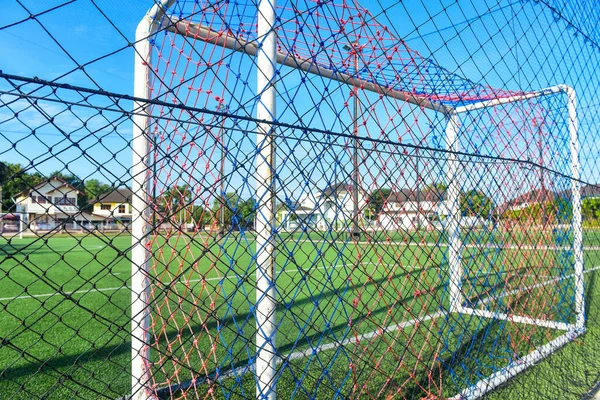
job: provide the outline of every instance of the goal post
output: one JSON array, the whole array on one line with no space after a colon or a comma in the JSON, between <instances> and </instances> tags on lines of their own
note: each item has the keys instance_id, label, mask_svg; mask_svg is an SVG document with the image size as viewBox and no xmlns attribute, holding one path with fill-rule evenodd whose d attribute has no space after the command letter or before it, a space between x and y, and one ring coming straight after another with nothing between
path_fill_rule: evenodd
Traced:
<instances>
[{"instance_id":1,"label":"goal post","mask_svg":"<svg viewBox=\"0 0 600 400\"><path fill-rule=\"evenodd\" d=\"M151 380L149 367L150 363L150 287L149 264L151 256L149 245L149 236L151 232L151 209L154 199L151 199L151 185L154 178L150 166L153 161L150 146L150 115L148 111L151 105L143 100L150 100L151 58L150 39L157 31L166 10L173 4L176 0L162 0L151 8L137 26L135 39L134 72L134 97L139 100L134 102L133 118L132 163L132 222L131 226L132 242L131 303L131 393L135 400L146 400L152 398L148 387Z\"/></svg>"},{"instance_id":2,"label":"goal post","mask_svg":"<svg viewBox=\"0 0 600 400\"><path fill-rule=\"evenodd\" d=\"M274 127L273 122L276 118L276 92L275 88L277 39L275 30L276 10L276 0L261 0L258 9L257 37L258 41L257 68L257 93L260 97L257 107L257 146L260 152L257 158L256 171L257 175L256 192L258 203L256 222L256 312L256 398L260 400L276 400L276 364L277 360L276 339L276 299L275 276L276 272L275 225L275 205L274 180L275 168Z\"/></svg>"},{"instance_id":3,"label":"goal post","mask_svg":"<svg viewBox=\"0 0 600 400\"><path fill-rule=\"evenodd\" d=\"M448 257L449 273L450 311L469 316L506 321L510 323L532 325L565 332L543 346L536 348L524 357L518 359L491 375L466 388L452 399L476 399L504 383L517 374L538 362L585 332L585 308L581 202L580 187L579 142L577 126L576 97L574 89L566 85L558 85L538 91L474 103L458 107L447 116L446 138L448 152L447 167L448 199L450 211L447 227L449 238ZM573 278L575 286L573 295L575 304L574 309L576 317L573 323L536 318L516 313L507 313L496 310L480 309L464 304L462 285L464 278L464 268L461 261L462 250L465 245L461 237L459 222L463 217L459 205L459 196L461 180L459 163L456 154L459 150L458 144L460 132L458 118L460 114L511 103L515 103L558 94L566 95L569 142L570 178L571 186L570 191L572 215L572 248L574 264L572 274L547 279L541 282L533 282L527 287L516 289L502 296L527 292L533 289L547 285L560 284L561 280Z\"/></svg>"},{"instance_id":4,"label":"goal post","mask_svg":"<svg viewBox=\"0 0 600 400\"><path fill-rule=\"evenodd\" d=\"M131 344L132 394L136 400L158 399L157 393L183 392L203 388L213 394L222 380L231 379L233 387L245 396L254 396L258 399L275 400L280 377L293 361L318 357L320 352L337 351L330 362L322 368L327 376L345 346L358 346L354 355L343 355L349 358L345 373L354 373L357 366L351 357L356 356L361 361L362 352L369 356L369 346L359 347L362 341L374 341L396 333L387 348L388 353L395 344L411 339L409 332L427 328L427 322L433 327L415 340L417 353L424 351L431 360L431 364L424 366L419 355L414 367L401 366L410 371L410 380L414 380L417 369L430 377L442 370L442 355L454 331L463 328L467 333L474 320L502 321L512 325L519 324L539 329L532 334L548 333L548 342L536 346L523 356L515 345L514 355L507 356L500 367L494 365L495 371L482 374L477 372L472 375L486 377L473 384L471 379L454 382L452 395L458 392L456 398L475 398L480 397L583 333L585 329L581 205L579 177L579 148L577 130L576 99L574 90L564 84L533 92L515 92L499 91L473 96L467 95L461 100L452 93L446 95L407 89L398 83L379 82L371 76L361 75L357 65L352 73L317 61L318 55L292 51L279 43L282 39L278 36L279 8L275 0L262 0L256 6L256 36L234 33L168 14L177 0L162 0L151 8L139 24L136 32L133 127L132 210ZM382 323L364 331L352 325L353 312L361 305L363 293L371 294L379 301L387 295L384 289L372 294L366 284L373 284L374 278L359 268L350 271L343 279L344 288L333 287L332 291L341 307L348 307L343 312L334 307L335 319L344 314L345 322L336 328L347 336L333 336L322 343L312 344L312 339L304 330L315 330L315 326L307 326L314 315L319 313L319 298L312 293L300 301L299 311L294 311L296 293L310 274L320 268L331 274L322 279L331 279L338 264L319 266L328 250L327 246L315 246L313 254L303 254L309 267L302 278L283 287L277 285L279 276L290 271L301 271L305 265L298 264L294 252L299 252L304 241L311 242L314 238L307 234L299 239L292 235L281 235L281 223L278 219L278 207L287 206L287 215L295 213L290 194L294 190L276 190L276 183L289 179L290 186L297 185L296 192L303 192L306 187L301 185L292 174L286 177L275 162L276 152L275 139L285 136L285 131L306 131L306 126L284 123L279 117L276 105L286 87L282 84L282 67L318 77L346 88L364 91L379 99L369 108L363 108L376 115L383 101L393 99L397 115L387 116L391 121L400 114L403 103L409 104L415 123L406 130L410 133L423 128L424 123L418 119L430 120L430 114L441 117L443 149L432 148L422 144L416 145L390 141L388 136L383 139L340 134L340 138L354 137L357 141L366 141L370 146L355 146L363 151L368 151L378 156L369 167L380 168L379 162L392 162L397 164L406 160L407 148L424 148L423 152L437 153L436 157L431 157L446 186L443 196L448 213L441 226L447 242L439 241L433 245L423 240L418 243L388 240L386 250L366 262L360 258L376 247L375 242L361 233L360 237L365 243L354 240L339 247L331 227L325 234L320 233L320 239L335 250L336 260L342 260L340 270L346 271L347 265L353 263L364 269L364 265L375 264L388 276L379 277L381 287L387 282L394 287L394 301L410 292L408 304L430 301L416 309L407 309L400 320L385 316ZM479 157L479 153L462 150L461 142L465 137L461 118L468 114L557 95L565 95L567 99L570 171L560 171L570 182L570 218L568 233L571 245L551 245L545 242L532 244L532 254L507 254L514 250L509 246L499 245L491 239L484 243L472 243L465 236L462 225L464 210L464 179L466 159ZM514 287L498 284L508 282L509 278L497 278L504 273L514 275L531 266L505 271L494 270L485 272L485 282L477 282L479 270L473 271L473 263L481 262L475 256L467 257L466 252L479 247L496 251L496 257L514 257L518 260L537 257L535 246L545 246L551 251L557 250L567 253L568 265L555 276L544 277L539 273L529 280L525 279L517 280L524 285ZM224 174L234 175L240 174L237 190L248 192L250 206L244 204L253 222L244 221L254 229L242 256L238 255L241 239L229 247L226 234L220 234L216 237L202 229L204 218L189 219L194 231L189 234L180 217L177 222L167 221L169 228L161 235L160 222L153 223L152 217L161 206L163 214L179 215L182 207L186 226L190 210L200 210L203 215L214 214L220 217L220 231L224 229L224 216L226 211L231 214L228 222L240 229L241 201L238 195L231 196L226 192L232 180L225 180ZM528 313L527 307L533 308L536 304L527 304L512 309L504 304L502 299L529 295L535 303L542 294L534 291L553 282L574 281L574 294L575 322L554 319L551 312L541 315ZM419 251L431 246L444 257L439 274L432 279L424 267L419 277L399 261L405 249ZM336 136L329 129L317 132L327 139L318 138L307 142L309 148L298 151L333 152L329 136ZM284 318L291 319L294 330L308 337L298 337L282 346L277 339ZM385 164L371 179L372 188L381 181L388 182L405 178L402 174L388 171ZM329 190L336 184L325 167L322 178L300 172L307 184L326 183ZM511 165L525 164L532 169L545 167L528 159L505 157L501 154L495 157ZM237 56L242 60L252 60L249 77L244 77L230 65L237 61ZM227 76L236 76L246 86L254 85L249 94L227 86ZM223 97L238 94L246 100L235 112L224 106L229 104ZM158 36L165 37L169 35L182 42L180 49L169 51L167 41L157 44ZM311 217L318 213L323 221L327 221L316 199L313 205L302 210ZM173 95L172 105L156 96L175 92L184 87L183 101ZM160 148L161 154L159 159L154 136L160 135L164 143L169 136L181 136ZM295 157L293 149L280 150L288 153L289 170L294 170L300 163ZM215 4L195 11L201 17L208 12L217 14L221 11ZM355 166L355 185L353 189L355 223L358 199L357 170ZM357 397L368 385L369 378L367 382L355 383L351 390ZM228 132L237 132L240 143L228 144L224 137ZM369 140L391 146L384 151L383 161L376 148ZM380 323L369 320L373 311L367 308L364 313L365 326ZM280 251L282 237L294 241L294 246ZM153 59L153 46L167 48L157 59ZM227 292L226 281L232 276L237 279L231 292ZM363 282L356 282L351 274L364 273ZM471 177L468 183L476 185L473 191L484 184ZM210 70L216 65L226 65L227 72ZM220 150L219 168L211 157ZM221 93L213 93L212 84L223 86ZM179 372L186 369L192 371L187 378L180 377ZM335 6L332 2L318 2L316 7ZM431 394L441 396L441 371L439 389L432 390ZM321 335L331 327L328 321L323 323ZM396 276L406 277L402 284L396 286ZM497 280L496 285L486 282L492 274ZM227 56L215 54L215 49L228 51ZM296 386L302 385L302 381L294 376L292 380ZM422 201L419 186L416 182L418 203ZM456 327L447 328L451 320L459 321ZM241 155L233 153L231 147L244 150ZM314 309L306 311L303 304L314 304ZM343 167L342 156L332 162ZM395 311L391 305L385 314L393 316ZM192 282L199 284L198 294L193 291ZM342 111L338 110L333 113L337 119L341 119ZM417 263L422 262L416 252L412 259ZM319 114L318 110L305 111L306 115ZM316 194L310 193L314 197L325 196L323 190ZM205 84L203 74L210 74L211 78ZM246 124L241 128L235 118L243 120ZM190 79L186 79L185 73L197 73ZM253 115L237 115L250 109ZM499 124L509 124L514 121L503 119ZM248 390L250 377L252 381L252 395ZM204 102L197 101L201 94L207 98ZM393 58L390 54L382 58L387 62ZM304 140L301 135L292 139L298 142ZM223 332L228 330L235 339L231 339ZM515 234L513 239L519 240L524 234ZM296 347L301 342L313 347ZM172 168L173 160L179 160L180 164ZM153 193L157 186L161 186L161 193ZM390 246L397 246L395 252L387 250ZM204 257L208 261L200 267L200 261ZM486 139L477 138L472 140L485 143ZM241 353L248 359L237 360ZM155 103L159 111L150 111ZM218 358L227 359L227 363L220 363ZM204 45L211 50L197 50ZM362 251L352 252L363 244ZM171 264L176 266L176 271L170 271ZM293 349L285 354L280 349ZM201 61L193 62L193 57L199 57ZM244 165L243 172L239 172L240 164ZM358 49L354 60L358 64ZM177 188L175 195L169 186ZM282 258L284 267L278 270ZM216 136L211 129L220 130ZM387 376L386 384L394 378ZM388 271L384 269L389 265L394 266ZM255 106L246 108L254 100ZM154 377L159 372L163 379ZM319 333L312 332L313 337L318 337ZM562 331L557 337L554 330ZM340 148L351 147L344 143ZM170 352L180 352L173 357ZM574 260L571 270L570 257ZM378 126L382 134L385 128ZM422 222L417 215L418 226ZM346 377L340 385L346 385ZM320 93L324 98L330 94ZM355 295L351 289L357 287ZM244 257L241 263L237 257ZM184 289L174 289L178 285ZM433 282L439 283L439 289Z\"/></svg>"}]
</instances>

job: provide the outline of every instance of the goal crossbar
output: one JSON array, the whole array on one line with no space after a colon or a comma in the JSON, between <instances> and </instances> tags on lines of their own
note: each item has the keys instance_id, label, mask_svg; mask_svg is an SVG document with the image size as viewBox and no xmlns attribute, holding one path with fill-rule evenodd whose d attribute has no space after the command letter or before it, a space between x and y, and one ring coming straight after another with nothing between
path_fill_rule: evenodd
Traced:
<instances>
[{"instance_id":1,"label":"goal crossbar","mask_svg":"<svg viewBox=\"0 0 600 400\"><path fill-rule=\"evenodd\" d=\"M444 113L449 112L454 108L438 102L431 101L426 97L388 87L334 70L325 67L310 59L302 58L289 53L276 51L275 59L277 63L283 65L327 78L372 92L403 101L425 108ZM209 27L188 21L171 17L170 23L166 28L173 33L199 40L232 50L245 53L251 56L257 55L259 51L256 41L249 41L241 37L234 36L227 32L218 32Z\"/></svg>"}]
</instances>

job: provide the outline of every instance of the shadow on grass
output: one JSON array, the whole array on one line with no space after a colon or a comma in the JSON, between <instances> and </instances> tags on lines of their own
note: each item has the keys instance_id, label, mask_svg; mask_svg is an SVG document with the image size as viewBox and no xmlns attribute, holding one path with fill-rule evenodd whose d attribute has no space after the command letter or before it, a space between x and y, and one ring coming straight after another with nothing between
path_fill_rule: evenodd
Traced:
<instances>
[{"instance_id":1,"label":"shadow on grass","mask_svg":"<svg viewBox=\"0 0 600 400\"><path fill-rule=\"evenodd\" d=\"M494 349L497 343L489 343L489 332L497 325L501 325L496 321L489 321L480 327L471 335L466 335L457 346L452 350L447 348L447 353L444 357L439 357L434 368L420 381L407 390L407 398L421 398L430 394L424 389L431 386L430 377L447 377L467 370L481 372L477 367L464 368L464 364L470 361L474 364L478 362L477 355L483 355L486 348ZM456 391L453 395L457 394L460 390L455 383ZM449 379L439 378L444 381L455 381L454 379L448 380ZM450 335L453 331L449 331L444 335ZM444 339L448 342L448 336ZM470 379L473 377L466 377Z\"/></svg>"},{"instance_id":2,"label":"shadow on grass","mask_svg":"<svg viewBox=\"0 0 600 400\"><path fill-rule=\"evenodd\" d=\"M75 356L62 356L47 360L39 359L34 355L3 340L3 347L20 354L21 358L29 359L29 364L17 367L6 368L0 371L0 381L11 382L18 386L27 385L18 379L27 376L30 385L35 385L36 379L56 381L53 385L39 384L40 389L44 387L43 392L49 387L57 389L62 385L83 388L99 397L114 398L122 394L116 389L111 391L111 385L107 384L107 380L100 378L95 381L92 377L100 375L99 370L110 368L120 367L118 371L111 375L109 382L114 381L115 376L124 375L130 376L129 359L124 359L126 365L119 365L115 359L131 351L131 342L127 339L123 339L122 343L102 347L95 350L82 353ZM91 368L85 364L91 362L98 362L102 360L106 361L101 365ZM35 388L27 390L35 393ZM35 378L36 374L40 378Z\"/></svg>"},{"instance_id":3,"label":"shadow on grass","mask_svg":"<svg viewBox=\"0 0 600 400\"><path fill-rule=\"evenodd\" d=\"M116 356L130 351L130 346L123 344L112 346L104 347L93 352L74 355L66 355L55 357L50 360L31 360L30 364L17 367L13 367L3 370L0 376L16 378L21 377L45 370L57 373L59 368L81 364L81 359L85 362L95 361L106 359L107 355ZM185 332L180 332L174 328L167 331L168 338L178 336L184 344L190 344L194 339L192 332L205 332L210 329L216 333L218 326L221 334L228 328L238 336L239 332L235 329L238 325L237 321L244 320L248 327L255 317L251 312L239 313L221 319L213 319L205 324L186 325ZM413 274L418 274L424 270L438 268L433 266L428 268L405 271L395 274L391 277L385 276L371 281L371 285L379 285L386 282L390 279L396 279ZM323 292L319 296L320 303L328 298L337 297L348 304L350 301L342 297L339 288L334 288ZM382 306L369 312L356 316L355 321L367 320L379 314L388 312L388 306ZM344 322L326 329L327 334L332 334L348 328L348 323ZM301 307L314 301L311 297L305 297L293 302L293 307ZM325 335L324 331L303 337L305 341L311 341ZM365 285L362 282L342 287L350 292ZM295 342L282 345L278 350L287 351L298 346ZM397 302L398 305L414 298L412 293ZM248 364L249 358L235 364L234 367ZM288 308L280 303L277 308L281 312ZM214 310L205 309L206 315L214 315ZM444 285L439 285L434 288L438 292ZM22 351L15 348L16 353ZM181 367L186 368L182 363Z\"/></svg>"},{"instance_id":4,"label":"shadow on grass","mask_svg":"<svg viewBox=\"0 0 600 400\"><path fill-rule=\"evenodd\" d=\"M589 273L589 277L587 285L585 285L585 308L586 324L594 323L595 326L598 322L597 314L594 318L590 318L591 316L590 311L591 313L591 304L593 300L592 297L596 290L596 275L599 271L594 271Z\"/></svg>"}]
</instances>

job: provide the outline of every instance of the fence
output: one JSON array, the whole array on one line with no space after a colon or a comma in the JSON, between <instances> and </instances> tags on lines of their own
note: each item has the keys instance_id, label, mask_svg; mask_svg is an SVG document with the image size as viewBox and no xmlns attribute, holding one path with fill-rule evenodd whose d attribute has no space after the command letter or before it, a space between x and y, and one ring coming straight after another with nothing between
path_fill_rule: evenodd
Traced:
<instances>
[{"instance_id":1,"label":"fence","mask_svg":"<svg viewBox=\"0 0 600 400\"><path fill-rule=\"evenodd\" d=\"M600 7L592 2L519 1L435 3L319 1L216 2L168 0L121 4L79 0L44 4L17 0L2 14L0 25L10 57L0 74L1 296L0 398L77 398L190 399L203 398L582 398L592 396L600 381L597 273L600 190L597 173L597 64L600 48L597 29Z\"/></svg>"}]
</instances>

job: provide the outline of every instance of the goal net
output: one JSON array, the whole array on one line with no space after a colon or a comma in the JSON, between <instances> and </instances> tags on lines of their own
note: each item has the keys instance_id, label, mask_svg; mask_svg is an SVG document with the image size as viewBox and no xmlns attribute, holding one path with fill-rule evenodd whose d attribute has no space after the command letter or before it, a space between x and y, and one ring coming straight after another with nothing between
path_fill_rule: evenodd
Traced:
<instances>
[{"instance_id":1,"label":"goal net","mask_svg":"<svg viewBox=\"0 0 600 400\"><path fill-rule=\"evenodd\" d=\"M559 86L534 92L499 90L462 78L416 52L360 4L345 1L251 2L164 0L151 8L138 27L136 45L132 283L132 394L140 399L230 397L284 398L389 397L412 398L479 397L584 332L583 273L575 95L569 87Z\"/></svg>"}]
</instances>

